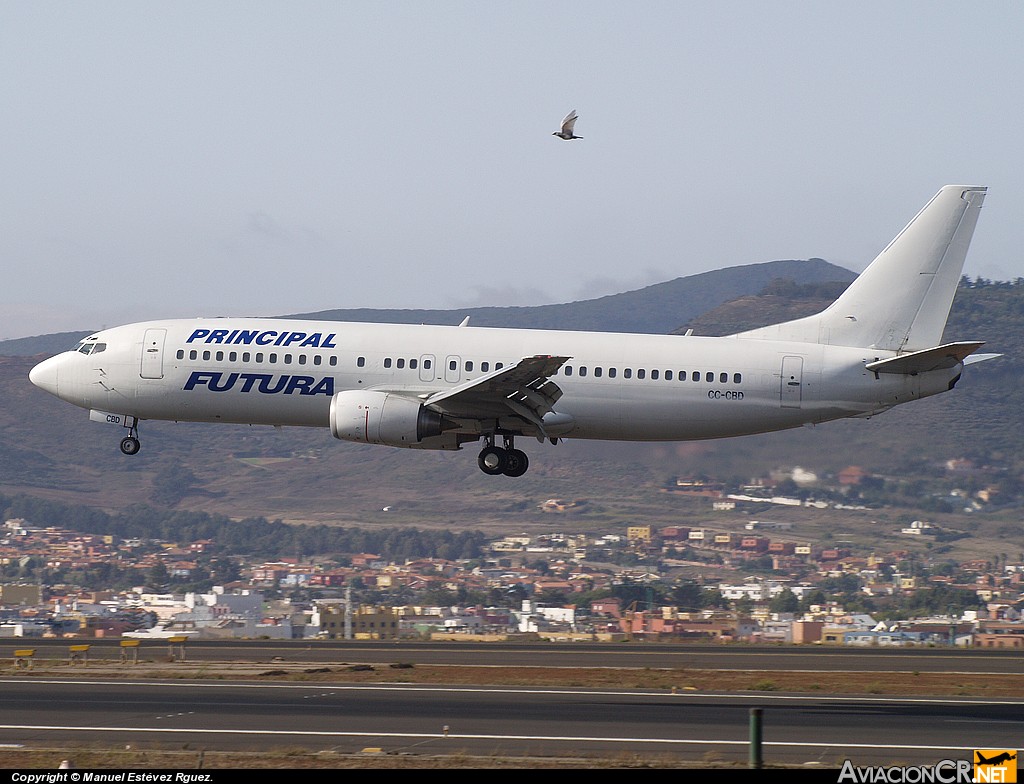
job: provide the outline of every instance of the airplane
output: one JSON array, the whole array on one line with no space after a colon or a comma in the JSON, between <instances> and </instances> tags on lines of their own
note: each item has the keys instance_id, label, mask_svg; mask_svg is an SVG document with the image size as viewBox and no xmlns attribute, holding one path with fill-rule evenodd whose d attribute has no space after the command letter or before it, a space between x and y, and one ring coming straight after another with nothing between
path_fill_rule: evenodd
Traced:
<instances>
[{"instance_id":1,"label":"airplane","mask_svg":"<svg viewBox=\"0 0 1024 784\"><path fill-rule=\"evenodd\" d=\"M981 753L982 752L976 750L975 753L977 757L976 764L979 765L999 765L1004 762L1016 760L1016 755L1005 751L997 755L990 759L985 758Z\"/></svg>"},{"instance_id":2,"label":"airplane","mask_svg":"<svg viewBox=\"0 0 1024 784\"><path fill-rule=\"evenodd\" d=\"M553 444L569 438L621 441L688 441L765 433L853 417L869 418L905 403L952 390L967 365L1000 355L977 353L982 341L940 342L987 188L952 184L942 188L830 306L815 315L722 337L637 334L475 327L465 320L458 326L361 323L271 318L212 318L156 320L105 329L85 337L73 348L36 364L28 376L34 385L90 412L90 419L127 429L119 447L126 456L139 452L139 422L155 420L283 426L329 427L333 437L352 442L418 449L453 450L483 440L477 463L484 474L520 477L529 469L528 455L515 444L519 436Z\"/></svg>"}]
</instances>

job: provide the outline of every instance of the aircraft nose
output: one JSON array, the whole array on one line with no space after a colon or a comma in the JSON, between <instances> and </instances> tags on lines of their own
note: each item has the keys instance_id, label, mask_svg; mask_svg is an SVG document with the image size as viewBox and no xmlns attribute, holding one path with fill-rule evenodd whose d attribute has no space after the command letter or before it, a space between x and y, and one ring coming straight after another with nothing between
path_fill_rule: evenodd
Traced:
<instances>
[{"instance_id":1,"label":"aircraft nose","mask_svg":"<svg viewBox=\"0 0 1024 784\"><path fill-rule=\"evenodd\" d=\"M32 368L29 374L29 380L36 386L58 397L58 375L59 357L52 357L38 364Z\"/></svg>"}]
</instances>

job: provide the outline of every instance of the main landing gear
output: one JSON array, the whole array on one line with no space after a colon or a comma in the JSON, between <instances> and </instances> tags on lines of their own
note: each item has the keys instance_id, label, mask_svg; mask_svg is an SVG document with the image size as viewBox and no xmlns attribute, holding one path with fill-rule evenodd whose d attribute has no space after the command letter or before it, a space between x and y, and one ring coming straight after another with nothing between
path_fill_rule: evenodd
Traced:
<instances>
[{"instance_id":1,"label":"main landing gear","mask_svg":"<svg viewBox=\"0 0 1024 784\"><path fill-rule=\"evenodd\" d=\"M137 420L135 420L135 424L130 425L129 435L122 439L120 443L120 449L123 454L131 456L136 454L140 451L141 445L138 437Z\"/></svg>"},{"instance_id":2,"label":"main landing gear","mask_svg":"<svg viewBox=\"0 0 1024 784\"><path fill-rule=\"evenodd\" d=\"M526 453L514 447L514 437L509 435L503 436L503 447L495 446L495 435L487 435L486 440L486 445L478 455L478 465L485 474L492 475L498 475L502 474L512 477L519 477L526 473L529 463Z\"/></svg>"}]
</instances>

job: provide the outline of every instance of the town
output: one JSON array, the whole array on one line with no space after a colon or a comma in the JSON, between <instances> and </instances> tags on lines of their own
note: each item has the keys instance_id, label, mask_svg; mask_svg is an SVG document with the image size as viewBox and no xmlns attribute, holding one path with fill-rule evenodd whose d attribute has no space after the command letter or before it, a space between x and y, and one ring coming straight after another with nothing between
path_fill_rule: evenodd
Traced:
<instances>
[{"instance_id":1,"label":"town","mask_svg":"<svg viewBox=\"0 0 1024 784\"><path fill-rule=\"evenodd\" d=\"M810 472L795 468L780 482L731 488L703 478L679 477L662 492L702 499L710 511L704 524L659 526L632 523L602 534L554 532L466 538L443 554L415 555L409 540L430 540L430 531L393 532L380 552L353 551L250 559L227 551L214 536L182 541L78 532L53 520L7 519L0 530L0 638L28 637L158 639L177 637L264 639L523 639L903 646L907 645L1024 648L1024 558L998 557L952 562L930 543L956 537L956 532L925 520L913 520L887 534L926 547L878 548L855 542L822 542L803 538L791 523L763 519L768 508L858 509L857 495L848 493L828 501L794 490L810 484ZM586 500L543 499L536 510L563 524ZM837 482L857 484L866 476L852 466Z\"/></svg>"}]
</instances>

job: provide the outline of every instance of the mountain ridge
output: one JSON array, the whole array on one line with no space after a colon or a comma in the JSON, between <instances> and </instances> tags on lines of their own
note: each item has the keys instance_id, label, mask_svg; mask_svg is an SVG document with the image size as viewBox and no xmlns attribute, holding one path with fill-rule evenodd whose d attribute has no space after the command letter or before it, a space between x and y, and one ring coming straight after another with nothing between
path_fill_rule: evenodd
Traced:
<instances>
[{"instance_id":1,"label":"mountain ridge","mask_svg":"<svg viewBox=\"0 0 1024 784\"><path fill-rule=\"evenodd\" d=\"M943 476L942 462L965 459L978 469L955 480L972 493L996 482L1008 498L1016 485L1024 498L1024 388L1018 381L1024 356L1024 285L971 285L962 280L950 317L948 338L988 340L985 350L1003 353L1005 357L970 367L955 390L868 420L843 420L816 427L717 441L646 444L574 441L531 448L531 472L517 480L485 476L478 470L472 449L445 453L354 444L333 439L327 430L158 422L141 423L142 453L129 458L118 451L119 429L90 422L87 413L33 387L26 377L37 356L0 356L0 490L113 511L140 504L154 504L184 511L208 511L235 519L262 517L295 523L523 530L551 526L590 530L615 529L630 521L676 523L705 509L665 491L681 476L705 475L741 483L782 466L800 466L826 474L854 464L894 482L906 482L910 496L924 498L935 491L932 479ZM774 282L759 296L741 294L684 322L701 334L719 334L737 325L747 328L814 313L830 301L826 285ZM549 498L587 499L566 517L555 518L540 511L540 505Z\"/></svg>"},{"instance_id":2,"label":"mountain ridge","mask_svg":"<svg viewBox=\"0 0 1024 784\"><path fill-rule=\"evenodd\" d=\"M468 315L474 326L510 327L666 334L711 308L741 295L754 295L774 280L783 279L805 284L854 280L855 273L817 258L805 260L783 260L726 268L679 278L630 291L569 303L532 306L482 307L447 309L337 309L281 315L277 318L386 323L458 324ZM62 332L0 341L0 356L30 356L67 350L92 330Z\"/></svg>"}]
</instances>

